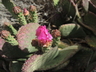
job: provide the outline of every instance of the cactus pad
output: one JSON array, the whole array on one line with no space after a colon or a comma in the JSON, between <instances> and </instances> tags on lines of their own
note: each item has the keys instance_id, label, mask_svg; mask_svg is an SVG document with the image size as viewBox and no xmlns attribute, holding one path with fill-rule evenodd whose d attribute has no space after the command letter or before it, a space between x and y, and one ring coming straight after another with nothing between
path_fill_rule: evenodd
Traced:
<instances>
[{"instance_id":1,"label":"cactus pad","mask_svg":"<svg viewBox=\"0 0 96 72\"><path fill-rule=\"evenodd\" d=\"M94 13L96 14L96 5L94 5L90 0L89 5L89 10Z\"/></svg>"},{"instance_id":2,"label":"cactus pad","mask_svg":"<svg viewBox=\"0 0 96 72\"><path fill-rule=\"evenodd\" d=\"M84 23L93 29L94 29L95 32L96 30L96 14L95 14L91 12L87 13L84 17Z\"/></svg>"},{"instance_id":3,"label":"cactus pad","mask_svg":"<svg viewBox=\"0 0 96 72\"><path fill-rule=\"evenodd\" d=\"M86 72L95 72L96 70L96 62L95 62L91 64L90 64L85 71Z\"/></svg>"},{"instance_id":4,"label":"cactus pad","mask_svg":"<svg viewBox=\"0 0 96 72\"><path fill-rule=\"evenodd\" d=\"M86 12L88 12L89 6L89 0L82 0L82 4Z\"/></svg>"},{"instance_id":5,"label":"cactus pad","mask_svg":"<svg viewBox=\"0 0 96 72\"><path fill-rule=\"evenodd\" d=\"M73 24L67 24L61 25L59 30L60 30L62 36L65 37L74 37L72 38L77 37L84 37L86 35L84 31L83 30L79 25L75 24L71 23Z\"/></svg>"},{"instance_id":6,"label":"cactus pad","mask_svg":"<svg viewBox=\"0 0 96 72\"><path fill-rule=\"evenodd\" d=\"M2 48L5 42L4 39L3 40L0 36L0 50L2 50Z\"/></svg>"},{"instance_id":7,"label":"cactus pad","mask_svg":"<svg viewBox=\"0 0 96 72\"><path fill-rule=\"evenodd\" d=\"M53 0L54 6L57 6L59 2L59 0Z\"/></svg>"},{"instance_id":8,"label":"cactus pad","mask_svg":"<svg viewBox=\"0 0 96 72\"><path fill-rule=\"evenodd\" d=\"M42 70L40 71L45 70L51 69L55 67L56 67L61 64L65 62L71 57L79 50L79 46L75 45L74 46L70 46L65 48L61 50L56 49L58 48L54 48L50 50L48 51L50 52L43 53L45 54L38 56L40 57L35 58L35 59L35 61L31 60L33 58L34 59L33 57L31 57L28 59L29 60L24 63L27 65L24 65L22 70L24 71L22 72L34 72L36 70ZM28 63L29 62L31 63Z\"/></svg>"},{"instance_id":9,"label":"cactus pad","mask_svg":"<svg viewBox=\"0 0 96 72\"><path fill-rule=\"evenodd\" d=\"M96 36L90 36L92 37L89 36L88 35L85 39L90 46L96 48Z\"/></svg>"},{"instance_id":10,"label":"cactus pad","mask_svg":"<svg viewBox=\"0 0 96 72\"><path fill-rule=\"evenodd\" d=\"M36 36L35 37L36 31L36 30L39 26L39 24L35 23L31 23L29 24L28 24L24 26L22 26L19 30L17 34L17 40L19 44L19 48L24 51L27 52L32 52L36 51L35 46L34 48L31 44L33 38L34 40Z\"/></svg>"},{"instance_id":11,"label":"cactus pad","mask_svg":"<svg viewBox=\"0 0 96 72\"><path fill-rule=\"evenodd\" d=\"M8 58L11 59L16 58L20 58L21 56L21 58L26 56L28 54L26 53L25 53L18 48L18 46L13 46L8 43L4 43L3 47L1 48L0 49L1 49L0 54L1 52L0 56L4 58Z\"/></svg>"},{"instance_id":12,"label":"cactus pad","mask_svg":"<svg viewBox=\"0 0 96 72\"><path fill-rule=\"evenodd\" d=\"M11 61L9 66L10 72L21 72L22 64L24 63L16 61L12 61L12 63Z\"/></svg>"}]
</instances>

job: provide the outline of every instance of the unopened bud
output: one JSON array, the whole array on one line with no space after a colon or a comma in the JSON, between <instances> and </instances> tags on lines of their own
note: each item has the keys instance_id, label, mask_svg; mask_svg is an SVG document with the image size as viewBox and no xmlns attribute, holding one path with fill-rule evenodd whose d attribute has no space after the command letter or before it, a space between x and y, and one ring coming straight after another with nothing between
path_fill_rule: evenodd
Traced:
<instances>
[{"instance_id":1,"label":"unopened bud","mask_svg":"<svg viewBox=\"0 0 96 72\"><path fill-rule=\"evenodd\" d=\"M4 26L9 26L10 24L11 23L5 22L4 21Z\"/></svg>"},{"instance_id":2,"label":"unopened bud","mask_svg":"<svg viewBox=\"0 0 96 72\"><path fill-rule=\"evenodd\" d=\"M32 5L30 5L29 10L34 12L35 10L36 12L36 7Z\"/></svg>"},{"instance_id":3,"label":"unopened bud","mask_svg":"<svg viewBox=\"0 0 96 72\"><path fill-rule=\"evenodd\" d=\"M33 39L31 43L33 47L34 46L38 46L38 40L37 39Z\"/></svg>"},{"instance_id":4,"label":"unopened bud","mask_svg":"<svg viewBox=\"0 0 96 72\"><path fill-rule=\"evenodd\" d=\"M29 11L25 8L23 9L23 13L26 17L26 15L29 15Z\"/></svg>"},{"instance_id":5,"label":"unopened bud","mask_svg":"<svg viewBox=\"0 0 96 72\"><path fill-rule=\"evenodd\" d=\"M61 32L60 31L56 29L57 30L52 30L51 34L54 38L59 37L61 36Z\"/></svg>"},{"instance_id":6,"label":"unopened bud","mask_svg":"<svg viewBox=\"0 0 96 72\"><path fill-rule=\"evenodd\" d=\"M21 8L19 6L15 6L14 8L13 6L13 12L16 14L20 13L21 12L22 12Z\"/></svg>"},{"instance_id":7,"label":"unopened bud","mask_svg":"<svg viewBox=\"0 0 96 72\"><path fill-rule=\"evenodd\" d=\"M10 32L6 30L2 30L4 31L1 31L0 36L3 38L7 38L10 34Z\"/></svg>"}]
</instances>

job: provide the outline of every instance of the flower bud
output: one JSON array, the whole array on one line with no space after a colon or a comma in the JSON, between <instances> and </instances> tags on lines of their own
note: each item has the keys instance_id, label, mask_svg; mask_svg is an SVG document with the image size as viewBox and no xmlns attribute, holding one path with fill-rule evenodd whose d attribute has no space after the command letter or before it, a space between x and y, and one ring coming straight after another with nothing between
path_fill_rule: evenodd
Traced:
<instances>
[{"instance_id":1,"label":"flower bud","mask_svg":"<svg viewBox=\"0 0 96 72\"><path fill-rule=\"evenodd\" d=\"M16 14L20 13L21 12L22 12L21 8L19 6L15 6L14 8L13 6L13 12Z\"/></svg>"},{"instance_id":2,"label":"flower bud","mask_svg":"<svg viewBox=\"0 0 96 72\"><path fill-rule=\"evenodd\" d=\"M31 43L33 47L34 46L37 46L38 44L38 40L37 39L33 39Z\"/></svg>"},{"instance_id":3,"label":"flower bud","mask_svg":"<svg viewBox=\"0 0 96 72\"><path fill-rule=\"evenodd\" d=\"M35 10L36 12L36 7L32 5L30 5L29 10L34 12Z\"/></svg>"},{"instance_id":4,"label":"flower bud","mask_svg":"<svg viewBox=\"0 0 96 72\"><path fill-rule=\"evenodd\" d=\"M25 8L23 9L23 13L26 17L26 15L29 15L29 11Z\"/></svg>"},{"instance_id":5,"label":"flower bud","mask_svg":"<svg viewBox=\"0 0 96 72\"><path fill-rule=\"evenodd\" d=\"M4 31L1 31L0 36L5 39L6 38L10 35L10 32L6 30L2 30Z\"/></svg>"},{"instance_id":6,"label":"flower bud","mask_svg":"<svg viewBox=\"0 0 96 72\"><path fill-rule=\"evenodd\" d=\"M52 30L51 34L54 38L59 37L61 36L61 32L60 31L56 29L57 30Z\"/></svg>"}]
</instances>

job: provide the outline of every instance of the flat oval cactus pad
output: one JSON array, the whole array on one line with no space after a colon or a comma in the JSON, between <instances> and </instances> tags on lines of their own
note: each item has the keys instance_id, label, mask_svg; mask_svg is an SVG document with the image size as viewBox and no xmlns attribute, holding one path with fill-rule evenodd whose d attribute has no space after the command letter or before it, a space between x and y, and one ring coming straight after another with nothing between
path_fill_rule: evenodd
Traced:
<instances>
[{"instance_id":1,"label":"flat oval cactus pad","mask_svg":"<svg viewBox=\"0 0 96 72\"><path fill-rule=\"evenodd\" d=\"M34 49L36 48L31 45L32 39L35 39L36 35L35 37L36 31L36 30L39 26L39 24L35 23L29 23L29 24L22 26L19 30L17 34L17 40L19 44L19 48L24 51L29 53L32 52L37 51L37 49Z\"/></svg>"}]
</instances>

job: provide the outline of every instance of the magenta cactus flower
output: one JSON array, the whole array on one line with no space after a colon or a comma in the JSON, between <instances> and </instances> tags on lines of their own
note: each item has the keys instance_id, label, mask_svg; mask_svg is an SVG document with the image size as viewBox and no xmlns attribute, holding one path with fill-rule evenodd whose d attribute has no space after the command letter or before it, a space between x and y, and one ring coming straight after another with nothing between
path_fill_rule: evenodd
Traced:
<instances>
[{"instance_id":1,"label":"magenta cactus flower","mask_svg":"<svg viewBox=\"0 0 96 72\"><path fill-rule=\"evenodd\" d=\"M52 42L53 37L52 36L48 31L48 29L46 29L46 26L39 26L37 30L36 29L36 34L38 41L39 46L46 46L44 47L49 46L50 42Z\"/></svg>"}]
</instances>

